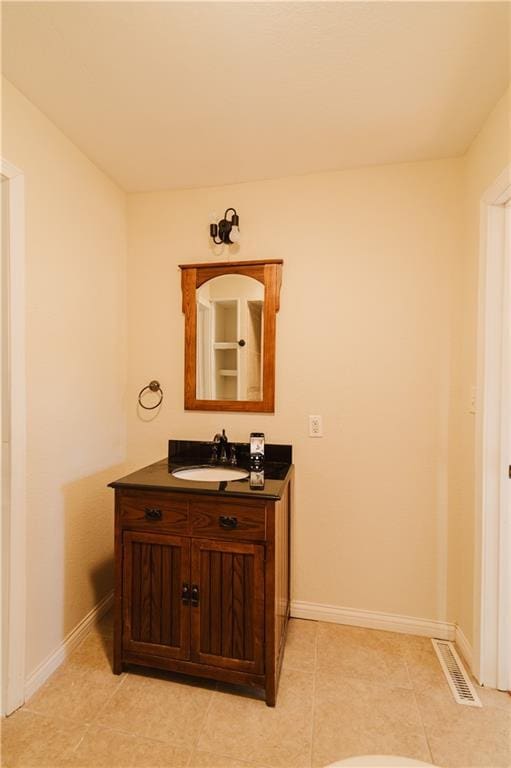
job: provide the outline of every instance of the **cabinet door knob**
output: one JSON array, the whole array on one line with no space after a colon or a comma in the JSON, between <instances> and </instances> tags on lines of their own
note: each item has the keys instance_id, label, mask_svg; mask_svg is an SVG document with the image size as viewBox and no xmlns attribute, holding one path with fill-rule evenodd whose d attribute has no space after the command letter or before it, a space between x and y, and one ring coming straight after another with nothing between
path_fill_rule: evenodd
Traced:
<instances>
[{"instance_id":1,"label":"cabinet door knob","mask_svg":"<svg viewBox=\"0 0 511 768\"><path fill-rule=\"evenodd\" d=\"M219 518L219 524L222 528L231 530L237 528L238 521L236 517L232 516L228 516L220 515Z\"/></svg>"},{"instance_id":2,"label":"cabinet door knob","mask_svg":"<svg viewBox=\"0 0 511 768\"><path fill-rule=\"evenodd\" d=\"M192 584L191 595L191 605L194 607L198 606L199 602L199 590L198 585L194 584Z\"/></svg>"},{"instance_id":3,"label":"cabinet door knob","mask_svg":"<svg viewBox=\"0 0 511 768\"><path fill-rule=\"evenodd\" d=\"M145 518L148 520L161 520L162 518L162 511L161 509L151 508L145 508L144 515L145 513Z\"/></svg>"}]
</instances>

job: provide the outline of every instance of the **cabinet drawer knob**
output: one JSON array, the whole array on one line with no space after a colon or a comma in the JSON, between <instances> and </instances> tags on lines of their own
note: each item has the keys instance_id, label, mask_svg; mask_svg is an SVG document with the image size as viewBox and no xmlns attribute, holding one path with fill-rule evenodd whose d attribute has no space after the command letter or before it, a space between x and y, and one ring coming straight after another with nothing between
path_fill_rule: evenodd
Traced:
<instances>
[{"instance_id":1,"label":"cabinet drawer knob","mask_svg":"<svg viewBox=\"0 0 511 768\"><path fill-rule=\"evenodd\" d=\"M194 607L198 606L199 602L199 590L198 585L194 584L192 584L191 593L191 605Z\"/></svg>"},{"instance_id":2,"label":"cabinet drawer knob","mask_svg":"<svg viewBox=\"0 0 511 768\"><path fill-rule=\"evenodd\" d=\"M231 530L237 528L238 521L236 517L232 516L228 516L220 515L219 518L219 524L222 528Z\"/></svg>"},{"instance_id":3,"label":"cabinet drawer knob","mask_svg":"<svg viewBox=\"0 0 511 768\"><path fill-rule=\"evenodd\" d=\"M145 513L145 519L150 520L161 520L162 518L162 511L161 509L151 508L145 508L144 515Z\"/></svg>"}]
</instances>

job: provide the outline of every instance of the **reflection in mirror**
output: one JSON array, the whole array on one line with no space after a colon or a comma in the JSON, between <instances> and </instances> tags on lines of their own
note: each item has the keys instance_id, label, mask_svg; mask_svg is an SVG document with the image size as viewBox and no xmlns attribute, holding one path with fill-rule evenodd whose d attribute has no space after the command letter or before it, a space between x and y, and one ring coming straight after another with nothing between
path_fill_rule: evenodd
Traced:
<instances>
[{"instance_id":1,"label":"reflection in mirror","mask_svg":"<svg viewBox=\"0 0 511 768\"><path fill-rule=\"evenodd\" d=\"M196 398L202 400L262 401L263 397L263 349L264 285L257 280L244 275L222 275L206 281L196 291L197 323L197 355Z\"/></svg>"}]
</instances>

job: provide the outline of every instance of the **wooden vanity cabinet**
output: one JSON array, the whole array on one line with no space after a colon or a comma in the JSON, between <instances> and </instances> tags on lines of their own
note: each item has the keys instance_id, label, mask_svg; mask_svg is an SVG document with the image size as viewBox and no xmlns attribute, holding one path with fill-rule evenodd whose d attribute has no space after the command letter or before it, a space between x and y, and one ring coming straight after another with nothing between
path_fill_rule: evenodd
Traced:
<instances>
[{"instance_id":1,"label":"wooden vanity cabinet","mask_svg":"<svg viewBox=\"0 0 511 768\"><path fill-rule=\"evenodd\" d=\"M274 706L289 614L289 543L290 487L289 482L280 500L232 498L116 488L115 539L116 582L115 593L114 671L118 675L126 664L137 664L264 689L267 705Z\"/></svg>"}]
</instances>

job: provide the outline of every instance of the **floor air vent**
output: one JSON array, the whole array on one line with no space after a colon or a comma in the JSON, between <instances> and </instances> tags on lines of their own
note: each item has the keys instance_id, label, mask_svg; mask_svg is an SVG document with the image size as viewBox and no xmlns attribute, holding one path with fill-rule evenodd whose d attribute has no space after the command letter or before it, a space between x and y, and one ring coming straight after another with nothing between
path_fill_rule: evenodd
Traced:
<instances>
[{"instance_id":1,"label":"floor air vent","mask_svg":"<svg viewBox=\"0 0 511 768\"><path fill-rule=\"evenodd\" d=\"M440 640L432 639L432 642L450 688L457 703L470 706L481 707L482 705L457 653L452 642Z\"/></svg>"}]
</instances>

